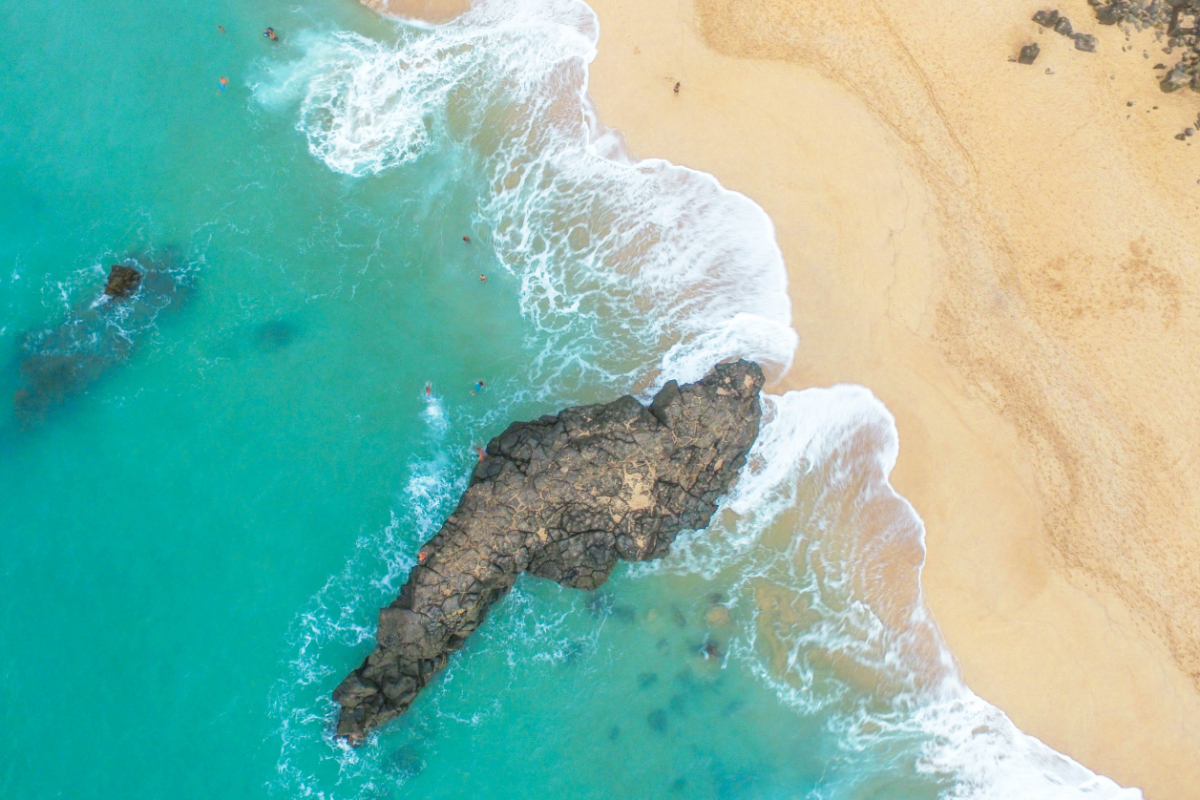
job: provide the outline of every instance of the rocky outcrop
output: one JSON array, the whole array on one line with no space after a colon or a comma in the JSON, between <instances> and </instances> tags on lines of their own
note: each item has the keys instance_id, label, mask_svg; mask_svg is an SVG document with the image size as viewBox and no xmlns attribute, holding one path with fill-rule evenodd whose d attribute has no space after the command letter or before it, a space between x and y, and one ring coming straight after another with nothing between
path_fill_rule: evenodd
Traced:
<instances>
[{"instance_id":1,"label":"rocky outcrop","mask_svg":"<svg viewBox=\"0 0 1200 800\"><path fill-rule=\"evenodd\" d=\"M110 267L110 273L103 293L114 298L126 298L132 295L140 285L143 274L136 268L126 265L117 264Z\"/></svg>"},{"instance_id":2,"label":"rocky outcrop","mask_svg":"<svg viewBox=\"0 0 1200 800\"><path fill-rule=\"evenodd\" d=\"M438 533L419 550L418 561L396 601L380 611L376 650L336 688L332 698L342 706L336 733L357 747L369 730L402 713L484 619L490 606L505 595L523 570L580 590L603 585L619 559L639 561L663 557L680 531L707 527L720 498L733 485L759 429L762 373L756 364L743 361L718 366L699 382L682 386L669 382L646 408L630 395L607 404L577 407L532 422L516 423L489 443L459 504Z\"/></svg>"},{"instance_id":3,"label":"rocky outcrop","mask_svg":"<svg viewBox=\"0 0 1200 800\"><path fill-rule=\"evenodd\" d=\"M152 325L160 311L179 299L182 284L176 276L177 264L169 251L159 260L130 258L123 263L112 265L102 295L91 297L76 307L62 323L53 328L26 333L19 343L19 371L22 384L14 396L14 412L19 423L25 427L41 422L54 407L84 390L110 370L131 358L138 336Z\"/></svg>"},{"instance_id":4,"label":"rocky outcrop","mask_svg":"<svg viewBox=\"0 0 1200 800\"><path fill-rule=\"evenodd\" d=\"M1171 92L1187 86L1200 92L1200 0L1087 0L1094 9L1097 20L1104 25L1120 25L1128 35L1135 31L1153 30L1156 43L1165 44L1165 53L1172 55L1179 51L1179 59L1160 80L1160 88L1165 92ZM1164 63L1155 68L1169 69Z\"/></svg>"}]
</instances>

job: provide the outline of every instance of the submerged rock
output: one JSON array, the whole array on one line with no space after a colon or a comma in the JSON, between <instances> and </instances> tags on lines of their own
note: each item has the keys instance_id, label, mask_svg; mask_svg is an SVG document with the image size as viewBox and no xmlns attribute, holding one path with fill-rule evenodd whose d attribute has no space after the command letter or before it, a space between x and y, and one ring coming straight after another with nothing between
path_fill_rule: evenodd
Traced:
<instances>
[{"instance_id":1,"label":"submerged rock","mask_svg":"<svg viewBox=\"0 0 1200 800\"><path fill-rule=\"evenodd\" d=\"M762 373L756 364L741 361L720 365L699 382L682 387L670 381L646 408L630 395L607 404L570 408L532 422L515 423L489 444L459 505L437 534L419 550L418 561L396 601L380 611L376 649L336 689L332 698L342 706L336 734L359 746L370 729L401 714L484 619L490 606L505 595L523 570L573 588L593 590L605 582L619 559L639 561L663 557L679 532L708 526L719 498L731 488L759 431Z\"/></svg>"},{"instance_id":2,"label":"submerged rock","mask_svg":"<svg viewBox=\"0 0 1200 800\"><path fill-rule=\"evenodd\" d=\"M1181 64L1176 66L1164 77L1160 83L1160 88L1163 92L1170 93L1190 84L1191 79L1187 72L1185 67Z\"/></svg>"},{"instance_id":3,"label":"submerged rock","mask_svg":"<svg viewBox=\"0 0 1200 800\"><path fill-rule=\"evenodd\" d=\"M174 301L182 285L171 270L173 259L169 256L160 261L132 258L112 266L102 294L77 305L64 321L54 328L25 334L19 344L19 371L22 384L14 396L14 411L19 422L26 427L41 421L56 406L82 391L113 368L127 361L131 356L138 336L153 323L159 312Z\"/></svg>"},{"instance_id":4,"label":"submerged rock","mask_svg":"<svg viewBox=\"0 0 1200 800\"><path fill-rule=\"evenodd\" d=\"M260 325L255 332L255 339L260 348L267 351L278 351L290 345L298 336L298 331L295 326L285 321L276 320Z\"/></svg>"},{"instance_id":5,"label":"submerged rock","mask_svg":"<svg viewBox=\"0 0 1200 800\"><path fill-rule=\"evenodd\" d=\"M142 273L135 268L124 265L111 265L110 272L103 294L116 298L126 298L133 294L141 284Z\"/></svg>"}]
</instances>

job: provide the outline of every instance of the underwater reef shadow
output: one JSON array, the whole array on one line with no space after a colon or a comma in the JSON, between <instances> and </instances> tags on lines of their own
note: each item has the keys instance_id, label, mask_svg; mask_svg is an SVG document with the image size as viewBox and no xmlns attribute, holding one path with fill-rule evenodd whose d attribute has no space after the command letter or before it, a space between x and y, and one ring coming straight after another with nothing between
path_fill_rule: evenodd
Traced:
<instances>
[{"instance_id":1,"label":"underwater reef shadow","mask_svg":"<svg viewBox=\"0 0 1200 800\"><path fill-rule=\"evenodd\" d=\"M52 327L32 330L20 336L8 369L18 385L13 395L11 424L0 430L0 450L13 442L16 431L27 431L49 421L57 412L112 371L131 360L141 339L154 327L161 313L182 307L194 294L190 267L182 261L176 248L170 247L153 254L145 251L132 254L111 266L104 287L98 295L89 294L69 311L65 319Z\"/></svg>"}]
</instances>

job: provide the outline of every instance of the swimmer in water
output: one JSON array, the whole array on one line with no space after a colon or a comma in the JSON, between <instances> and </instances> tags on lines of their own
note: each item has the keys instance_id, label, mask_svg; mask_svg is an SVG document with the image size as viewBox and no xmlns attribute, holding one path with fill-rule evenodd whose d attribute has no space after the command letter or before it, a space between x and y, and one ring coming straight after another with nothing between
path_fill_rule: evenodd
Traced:
<instances>
[{"instance_id":1,"label":"swimmer in water","mask_svg":"<svg viewBox=\"0 0 1200 800\"><path fill-rule=\"evenodd\" d=\"M482 446L476 445L473 448L477 455L478 461L481 462L486 458L486 452Z\"/></svg>"},{"instance_id":2,"label":"swimmer in water","mask_svg":"<svg viewBox=\"0 0 1200 800\"><path fill-rule=\"evenodd\" d=\"M470 237L466 235L465 234L462 238L464 242L469 243L470 241Z\"/></svg>"},{"instance_id":3,"label":"swimmer in water","mask_svg":"<svg viewBox=\"0 0 1200 800\"><path fill-rule=\"evenodd\" d=\"M219 31L221 34L225 34L226 32L222 25L218 25L217 27Z\"/></svg>"},{"instance_id":4,"label":"swimmer in water","mask_svg":"<svg viewBox=\"0 0 1200 800\"><path fill-rule=\"evenodd\" d=\"M427 398L432 397L432 389L431 382L426 382L424 389L424 393Z\"/></svg>"},{"instance_id":5,"label":"swimmer in water","mask_svg":"<svg viewBox=\"0 0 1200 800\"><path fill-rule=\"evenodd\" d=\"M226 88L228 84L228 79L225 77L219 77L219 90L223 92Z\"/></svg>"},{"instance_id":6,"label":"swimmer in water","mask_svg":"<svg viewBox=\"0 0 1200 800\"><path fill-rule=\"evenodd\" d=\"M486 283L487 279L486 275L480 273L479 278L479 279L481 283Z\"/></svg>"},{"instance_id":7,"label":"swimmer in water","mask_svg":"<svg viewBox=\"0 0 1200 800\"><path fill-rule=\"evenodd\" d=\"M269 27L265 29L263 36L273 41L277 41L278 39L277 35L273 28Z\"/></svg>"},{"instance_id":8,"label":"swimmer in water","mask_svg":"<svg viewBox=\"0 0 1200 800\"><path fill-rule=\"evenodd\" d=\"M478 393L484 390L484 381L478 379L474 384L473 393Z\"/></svg>"}]
</instances>

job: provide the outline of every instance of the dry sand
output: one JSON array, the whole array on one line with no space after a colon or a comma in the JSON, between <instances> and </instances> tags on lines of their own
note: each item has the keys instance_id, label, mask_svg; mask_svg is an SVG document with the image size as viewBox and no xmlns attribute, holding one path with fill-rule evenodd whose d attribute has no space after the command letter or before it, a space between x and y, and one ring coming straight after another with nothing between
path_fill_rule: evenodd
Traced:
<instances>
[{"instance_id":1,"label":"dry sand","mask_svg":"<svg viewBox=\"0 0 1200 800\"><path fill-rule=\"evenodd\" d=\"M1083 0L1058 6L1079 28L1100 36L1099 53L1087 54L1030 21L1036 3L971 0L695 0L592 0L601 22L601 41L590 88L604 122L622 130L637 156L657 156L709 172L762 205L774 220L790 274L790 292L801 343L786 388L856 381L876 392L897 417L902 451L892 482L917 508L927 525L926 597L972 689L1007 712L1021 728L1122 784L1141 786L1151 800L1200 799L1200 484L1196 480L1200 372L1200 149L1172 139L1195 118L1200 95L1159 92L1150 65L1165 59L1145 33L1128 53L1120 30L1098 26ZM1037 40L1043 51L1034 67L1008 62L1021 45Z\"/></svg>"},{"instance_id":2,"label":"dry sand","mask_svg":"<svg viewBox=\"0 0 1200 800\"><path fill-rule=\"evenodd\" d=\"M1032 735L1154 800L1200 799L1200 421L1200 146L1172 139L1196 118L1200 94L1159 92L1150 66L1167 60L1148 34L1135 35L1130 51L1120 30L1098 26L1084 0L1063 1L1059 10L1100 40L1097 54L1078 52L1068 40L1029 21L1036 2L993 0L591 0L603 31L589 87L604 122L623 131L633 152L705 170L762 205L773 219L788 268L799 350L782 389L855 381L873 389L897 417L902 452L892 481L927 523L926 597L970 686ZM1031 40L1043 47L1034 67L1007 60Z\"/></svg>"}]
</instances>

